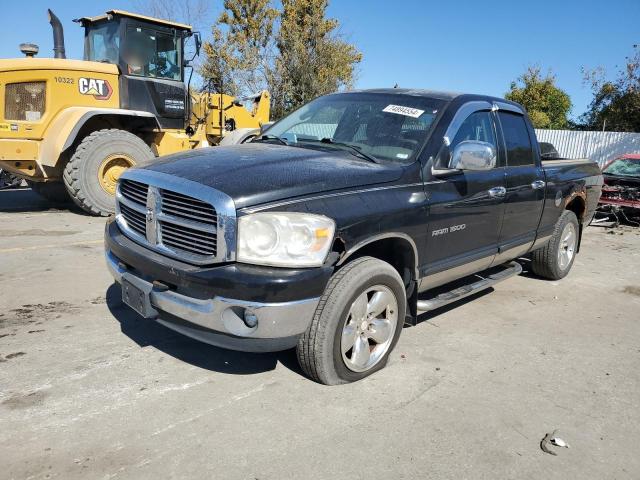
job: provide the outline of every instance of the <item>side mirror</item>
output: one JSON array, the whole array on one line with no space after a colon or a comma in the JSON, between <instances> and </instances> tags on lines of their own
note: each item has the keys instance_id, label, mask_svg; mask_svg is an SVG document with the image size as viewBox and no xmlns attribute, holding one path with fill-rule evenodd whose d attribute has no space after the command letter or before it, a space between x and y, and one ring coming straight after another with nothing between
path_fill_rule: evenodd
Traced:
<instances>
[{"instance_id":1,"label":"side mirror","mask_svg":"<svg viewBox=\"0 0 640 480\"><path fill-rule=\"evenodd\" d=\"M260 125L260 134L262 134L270 127L275 123L273 122L267 122Z\"/></svg>"},{"instance_id":2,"label":"side mirror","mask_svg":"<svg viewBox=\"0 0 640 480\"><path fill-rule=\"evenodd\" d=\"M480 141L467 140L459 143L454 149L449 165L449 169L456 170L483 171L492 169L496 166L497 156L495 147L489 143Z\"/></svg>"}]
</instances>

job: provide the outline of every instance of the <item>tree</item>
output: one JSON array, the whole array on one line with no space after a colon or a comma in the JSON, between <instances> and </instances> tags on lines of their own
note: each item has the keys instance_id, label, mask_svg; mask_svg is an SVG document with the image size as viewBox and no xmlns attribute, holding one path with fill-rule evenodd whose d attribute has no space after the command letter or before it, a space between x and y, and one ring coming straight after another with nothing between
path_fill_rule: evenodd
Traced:
<instances>
[{"instance_id":1,"label":"tree","mask_svg":"<svg viewBox=\"0 0 640 480\"><path fill-rule=\"evenodd\" d=\"M593 92L594 97L586 112L580 118L585 128L597 130L604 130L630 132L640 132L640 49L635 47L634 55L626 58L626 65L618 73L617 77L613 80L607 80L605 70L601 67L590 70L583 69L584 80L586 84L590 85Z\"/></svg>"},{"instance_id":2,"label":"tree","mask_svg":"<svg viewBox=\"0 0 640 480\"><path fill-rule=\"evenodd\" d=\"M203 45L206 60L200 71L202 76L211 80L213 84L227 94L240 95L252 93L267 88L273 59L273 38L274 24L279 12L271 6L271 0L224 0L224 9L212 29L212 40Z\"/></svg>"},{"instance_id":3,"label":"tree","mask_svg":"<svg viewBox=\"0 0 640 480\"><path fill-rule=\"evenodd\" d=\"M325 18L328 0L281 0L282 10L273 8L272 0L225 0L223 12L212 29L212 39L204 44L206 59L200 71L201 75L228 94L243 95L266 89L270 90L272 98L272 117L278 118L298 107L317 96L351 86L355 76L355 64L361 61L362 56L354 46L344 41L337 31L339 21Z\"/></svg>"},{"instance_id":4,"label":"tree","mask_svg":"<svg viewBox=\"0 0 640 480\"><path fill-rule=\"evenodd\" d=\"M362 54L352 45L343 40L337 32L338 20L326 18L327 0L282 0L283 7L277 40L278 56L276 60L275 71L271 79L274 116L277 118L286 114L317 96L352 86L355 75L355 65L362 60Z\"/></svg>"},{"instance_id":5,"label":"tree","mask_svg":"<svg viewBox=\"0 0 640 480\"><path fill-rule=\"evenodd\" d=\"M206 0L184 0L177 2L174 0L135 0L133 4L135 8L146 15L157 18L178 22L185 23L193 26L196 31L206 26L207 18L210 12L210 3Z\"/></svg>"},{"instance_id":6,"label":"tree","mask_svg":"<svg viewBox=\"0 0 640 480\"><path fill-rule=\"evenodd\" d=\"M504 96L509 100L519 103L526 108L535 128L560 129L566 128L569 124L568 115L572 105L569 95L555 85L556 78L550 71L546 76L542 76L540 67L530 66L516 81L511 83L510 91Z\"/></svg>"}]
</instances>

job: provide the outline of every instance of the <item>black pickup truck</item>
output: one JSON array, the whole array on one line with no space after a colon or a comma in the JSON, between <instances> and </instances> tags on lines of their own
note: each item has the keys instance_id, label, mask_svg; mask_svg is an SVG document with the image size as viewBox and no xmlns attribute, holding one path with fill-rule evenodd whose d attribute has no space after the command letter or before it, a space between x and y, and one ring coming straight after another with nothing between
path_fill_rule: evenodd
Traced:
<instances>
[{"instance_id":1,"label":"black pickup truck","mask_svg":"<svg viewBox=\"0 0 640 480\"><path fill-rule=\"evenodd\" d=\"M496 97L403 89L382 89L333 94L318 98L268 128L253 142L238 146L203 149L170 156L143 167L127 170L118 183L116 216L107 222L105 235L107 264L116 281L121 284L123 301L143 316L196 339L233 350L271 351L296 347L301 367L310 378L327 385L359 380L384 366L406 322L415 322L419 313L441 307L523 271L517 259L529 256L531 269L539 276L557 280L568 274L579 248L582 232L595 212L603 180L597 164L585 160L541 162L540 150L531 124L522 106Z\"/></svg>"}]
</instances>

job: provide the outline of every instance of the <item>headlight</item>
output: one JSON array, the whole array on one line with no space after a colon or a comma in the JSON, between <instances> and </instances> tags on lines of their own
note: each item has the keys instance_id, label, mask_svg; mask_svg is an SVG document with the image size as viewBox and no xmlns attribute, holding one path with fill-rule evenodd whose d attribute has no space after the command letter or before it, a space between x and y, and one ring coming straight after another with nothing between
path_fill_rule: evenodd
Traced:
<instances>
[{"instance_id":1,"label":"headlight","mask_svg":"<svg viewBox=\"0 0 640 480\"><path fill-rule=\"evenodd\" d=\"M322 265L331 246L335 229L335 222L327 217L312 214L298 213L272 213L266 212L247 215L239 218L238 225L238 247L237 258L240 262L263 265L287 267L308 267Z\"/></svg>"}]
</instances>

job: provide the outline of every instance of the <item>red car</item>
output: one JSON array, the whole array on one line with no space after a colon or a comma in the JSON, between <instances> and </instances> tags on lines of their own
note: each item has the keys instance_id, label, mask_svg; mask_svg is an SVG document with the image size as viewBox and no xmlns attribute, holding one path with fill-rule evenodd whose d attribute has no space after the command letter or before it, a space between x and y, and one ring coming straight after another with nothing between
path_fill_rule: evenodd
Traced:
<instances>
[{"instance_id":1,"label":"red car","mask_svg":"<svg viewBox=\"0 0 640 480\"><path fill-rule=\"evenodd\" d=\"M599 202L602 205L613 205L625 208L638 209L634 212L634 216L640 215L640 154L625 154L610 161L603 168L604 184L602 188L602 193Z\"/></svg>"}]
</instances>

